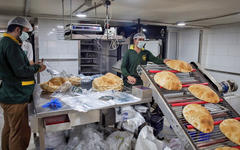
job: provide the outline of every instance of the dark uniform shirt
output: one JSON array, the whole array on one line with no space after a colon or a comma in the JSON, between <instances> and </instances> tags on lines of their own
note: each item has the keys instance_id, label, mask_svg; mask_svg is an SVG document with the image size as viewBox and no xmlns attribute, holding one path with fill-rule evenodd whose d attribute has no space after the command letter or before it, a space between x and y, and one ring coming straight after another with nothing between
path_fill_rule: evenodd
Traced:
<instances>
[{"instance_id":1,"label":"dark uniform shirt","mask_svg":"<svg viewBox=\"0 0 240 150\"><path fill-rule=\"evenodd\" d=\"M35 82L34 79L34 73L38 72L40 65L34 65L30 66L28 59L15 37L5 33L3 38L1 39L0 44L0 79L2 79L2 83L0 86L0 103L13 104L18 104L28 102L33 92Z\"/></svg>"},{"instance_id":2,"label":"dark uniform shirt","mask_svg":"<svg viewBox=\"0 0 240 150\"><path fill-rule=\"evenodd\" d=\"M137 73L137 66L140 65L146 65L148 61L149 61L153 62L157 64L161 64L163 63L163 59L158 58L154 56L151 52L147 50L143 50L138 53L133 49L133 46L131 46L129 50L125 53L122 62L121 69L123 77L124 85L129 87L134 86L127 82L127 76L132 76L136 78L136 80L137 80L135 85L142 85L143 83L140 77Z\"/></svg>"}]
</instances>

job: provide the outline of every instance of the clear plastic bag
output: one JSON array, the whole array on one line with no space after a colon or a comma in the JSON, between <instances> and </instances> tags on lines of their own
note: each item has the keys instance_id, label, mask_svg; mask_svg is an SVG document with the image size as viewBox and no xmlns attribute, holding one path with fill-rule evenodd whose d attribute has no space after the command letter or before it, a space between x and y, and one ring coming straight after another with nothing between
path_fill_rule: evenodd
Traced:
<instances>
[{"instance_id":1,"label":"clear plastic bag","mask_svg":"<svg viewBox=\"0 0 240 150\"><path fill-rule=\"evenodd\" d=\"M165 150L185 150L184 146L180 140L179 138L174 138L170 140L170 141L164 149Z\"/></svg>"},{"instance_id":2,"label":"clear plastic bag","mask_svg":"<svg viewBox=\"0 0 240 150\"><path fill-rule=\"evenodd\" d=\"M119 131L115 131L117 132L114 132L110 135L107 137L106 142L108 146L108 149L105 150L130 150L132 149L131 145L131 141L133 137L133 134L125 131L123 132Z\"/></svg>"},{"instance_id":3,"label":"clear plastic bag","mask_svg":"<svg viewBox=\"0 0 240 150\"><path fill-rule=\"evenodd\" d=\"M66 145L65 142L65 140L64 131L59 131L57 132L47 132L45 136L45 147L51 149L55 149L60 145Z\"/></svg>"},{"instance_id":4,"label":"clear plastic bag","mask_svg":"<svg viewBox=\"0 0 240 150\"><path fill-rule=\"evenodd\" d=\"M46 61L44 61L44 63L46 66L46 71L53 77L61 74L60 73L60 72L55 69L49 65L50 64Z\"/></svg>"},{"instance_id":5,"label":"clear plastic bag","mask_svg":"<svg viewBox=\"0 0 240 150\"><path fill-rule=\"evenodd\" d=\"M145 122L145 120L140 113L136 112L134 117L130 119L128 119L125 121L124 121L122 125L125 130L129 131L134 133L137 128Z\"/></svg>"},{"instance_id":6,"label":"clear plastic bag","mask_svg":"<svg viewBox=\"0 0 240 150\"><path fill-rule=\"evenodd\" d=\"M66 96L68 94L66 94L68 90L72 87L72 84L68 81L67 81L61 85L55 92L50 95L51 97L55 97L58 98Z\"/></svg>"},{"instance_id":7,"label":"clear plastic bag","mask_svg":"<svg viewBox=\"0 0 240 150\"><path fill-rule=\"evenodd\" d=\"M164 148L165 144L164 142L157 139L155 137L153 134L153 128L149 126L144 126L146 127L143 127L139 134L135 147L135 150L162 150Z\"/></svg>"},{"instance_id":8,"label":"clear plastic bag","mask_svg":"<svg viewBox=\"0 0 240 150\"><path fill-rule=\"evenodd\" d=\"M80 141L79 141L78 145L73 149L76 150L105 150L107 149L107 145L105 143L103 136L103 134L97 131L96 126L86 126L82 131L79 136Z\"/></svg>"}]
</instances>

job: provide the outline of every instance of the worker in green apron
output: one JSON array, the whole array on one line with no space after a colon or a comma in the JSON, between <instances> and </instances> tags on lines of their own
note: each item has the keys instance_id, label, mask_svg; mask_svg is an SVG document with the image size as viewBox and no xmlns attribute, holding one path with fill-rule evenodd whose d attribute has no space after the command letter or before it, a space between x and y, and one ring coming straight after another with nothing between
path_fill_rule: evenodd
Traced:
<instances>
[{"instance_id":1,"label":"worker in green apron","mask_svg":"<svg viewBox=\"0 0 240 150\"><path fill-rule=\"evenodd\" d=\"M31 31L32 27L26 18L19 17L15 17L8 22L7 34L6 32L0 42L0 77L2 80L0 87L0 104L3 110L4 114L4 125L2 131L2 140L1 144L2 150L26 150L28 146L30 139L31 131L29 126L28 117L28 104L30 100L30 96L32 95L34 88L35 81L34 80L34 74L41 71L45 70L46 66L41 63L30 65L27 57L19 44L19 40L23 32Z\"/></svg>"},{"instance_id":2,"label":"worker in green apron","mask_svg":"<svg viewBox=\"0 0 240 150\"><path fill-rule=\"evenodd\" d=\"M156 64L161 64L164 62L168 61L168 59L163 60L163 59L155 57L151 52L145 49L144 48L145 44L144 40L146 40L146 36L142 33L138 33L133 36L134 44L130 46L130 48L124 55L122 62L121 69L123 77L124 85L128 87L131 87L135 85L142 85L143 83L140 77L137 72L137 66L140 65L146 65L148 61L150 61Z\"/></svg>"}]
</instances>

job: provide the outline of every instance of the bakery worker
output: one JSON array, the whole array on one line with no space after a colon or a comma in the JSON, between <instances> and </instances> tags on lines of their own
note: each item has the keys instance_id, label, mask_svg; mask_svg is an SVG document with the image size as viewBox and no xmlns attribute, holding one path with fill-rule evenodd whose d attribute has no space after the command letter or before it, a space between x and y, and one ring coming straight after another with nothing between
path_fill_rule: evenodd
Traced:
<instances>
[{"instance_id":1,"label":"bakery worker","mask_svg":"<svg viewBox=\"0 0 240 150\"><path fill-rule=\"evenodd\" d=\"M148 61L150 61L156 64L162 64L162 63L167 61L167 59L166 58L163 62L163 59L155 57L151 52L145 49L144 48L145 44L144 40L146 40L146 36L142 33L138 33L133 36L134 44L130 46L130 48L124 55L122 62L121 69L123 77L124 85L128 87L131 87L135 85L143 85L143 83L141 79L136 70L138 65L146 65Z\"/></svg>"},{"instance_id":2,"label":"bakery worker","mask_svg":"<svg viewBox=\"0 0 240 150\"><path fill-rule=\"evenodd\" d=\"M25 54L26 54L29 61L30 65L33 65L34 64L33 59L33 51L32 44L28 41L29 37L29 34L28 33L23 31L21 36L20 37L20 38L22 42L22 43L21 47Z\"/></svg>"},{"instance_id":3,"label":"bakery worker","mask_svg":"<svg viewBox=\"0 0 240 150\"><path fill-rule=\"evenodd\" d=\"M34 80L34 74L41 71L45 70L46 66L41 63L30 65L27 57L21 48L19 44L19 39L23 32L32 31L32 27L26 18L19 17L15 17L8 22L7 33L4 33L4 37L0 40L0 78L2 79L2 83L0 86L0 104L3 110L4 114L4 125L2 131L2 139L1 144L2 150L26 150L28 146L30 138L31 133L30 128L28 122L28 104L30 100L30 96L32 95L34 88L35 81Z\"/></svg>"}]
</instances>

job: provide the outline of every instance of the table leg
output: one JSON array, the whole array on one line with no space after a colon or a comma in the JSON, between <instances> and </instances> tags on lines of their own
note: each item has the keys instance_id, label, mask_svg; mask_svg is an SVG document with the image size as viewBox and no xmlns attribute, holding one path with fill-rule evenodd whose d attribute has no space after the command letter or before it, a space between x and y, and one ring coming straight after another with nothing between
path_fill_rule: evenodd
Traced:
<instances>
[{"instance_id":1,"label":"table leg","mask_svg":"<svg viewBox=\"0 0 240 150\"><path fill-rule=\"evenodd\" d=\"M39 136L40 150L45 150L45 130L44 123L42 118L39 118L38 121L38 126Z\"/></svg>"}]
</instances>

